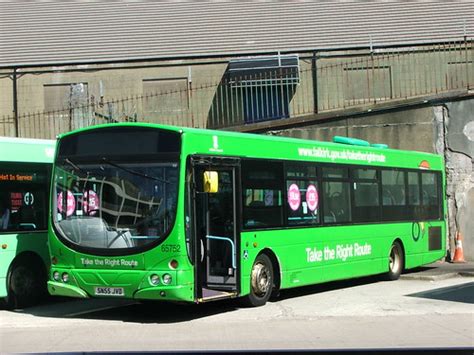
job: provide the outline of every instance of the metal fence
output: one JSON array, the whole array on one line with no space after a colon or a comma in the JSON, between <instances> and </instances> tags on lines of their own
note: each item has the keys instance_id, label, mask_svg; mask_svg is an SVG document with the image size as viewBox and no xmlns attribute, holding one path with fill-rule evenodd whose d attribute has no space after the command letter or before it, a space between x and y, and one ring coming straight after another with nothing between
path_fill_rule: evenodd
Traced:
<instances>
[{"instance_id":1,"label":"metal fence","mask_svg":"<svg viewBox=\"0 0 474 355\"><path fill-rule=\"evenodd\" d=\"M118 99L99 99L97 95L87 95L83 100L70 100L68 107L50 111L39 111L0 118L0 135L45 138L51 138L60 133L95 124L133 121L162 123L183 126L211 128L226 128L266 121L285 120L306 115L397 101L457 91L468 91L474 87L474 58L472 40L425 46L377 49L365 53L339 54L316 53L299 57L299 68L282 68L230 75L226 72L219 77L209 78L197 85L190 82L165 90L143 92L139 95L125 96Z\"/></svg>"}]
</instances>

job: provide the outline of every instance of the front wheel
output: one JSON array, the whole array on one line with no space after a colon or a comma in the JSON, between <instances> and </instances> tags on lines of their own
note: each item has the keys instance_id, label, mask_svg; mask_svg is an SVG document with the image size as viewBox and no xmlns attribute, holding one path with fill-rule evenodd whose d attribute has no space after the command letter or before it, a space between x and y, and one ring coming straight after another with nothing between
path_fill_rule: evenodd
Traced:
<instances>
[{"instance_id":1,"label":"front wheel","mask_svg":"<svg viewBox=\"0 0 474 355\"><path fill-rule=\"evenodd\" d=\"M269 299L272 293L274 280L272 263L269 257L264 254L257 255L257 257L253 265L251 273L250 293L244 299L244 303L249 306L256 307L264 305Z\"/></svg>"},{"instance_id":2,"label":"front wheel","mask_svg":"<svg viewBox=\"0 0 474 355\"><path fill-rule=\"evenodd\" d=\"M389 270L386 276L386 280L397 280L400 276L403 270L404 266L404 259L403 250L399 242L394 242L391 247L389 257Z\"/></svg>"},{"instance_id":3,"label":"front wheel","mask_svg":"<svg viewBox=\"0 0 474 355\"><path fill-rule=\"evenodd\" d=\"M39 268L32 265L24 264L19 264L12 267L8 279L8 295L5 300L7 307L11 309L31 306L37 304L46 293L46 283Z\"/></svg>"}]
</instances>

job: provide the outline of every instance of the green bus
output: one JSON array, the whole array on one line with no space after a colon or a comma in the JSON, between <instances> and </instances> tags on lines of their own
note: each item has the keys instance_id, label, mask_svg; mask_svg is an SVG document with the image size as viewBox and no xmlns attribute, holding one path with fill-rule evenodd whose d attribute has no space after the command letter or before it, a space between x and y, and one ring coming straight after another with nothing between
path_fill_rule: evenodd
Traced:
<instances>
[{"instance_id":1,"label":"green bus","mask_svg":"<svg viewBox=\"0 0 474 355\"><path fill-rule=\"evenodd\" d=\"M261 306L281 289L383 273L388 279L397 279L403 270L430 263L444 257L446 249L445 192L443 159L439 155L389 149L382 145L371 145L366 141L337 137L339 143L304 140L261 135L135 123L91 127L59 136L53 173L51 222L49 232L49 242L52 264L48 290L53 295L87 298L103 297L194 302L198 303L225 298L240 297L250 306Z\"/></svg>"},{"instance_id":2,"label":"green bus","mask_svg":"<svg viewBox=\"0 0 474 355\"><path fill-rule=\"evenodd\" d=\"M47 295L47 283L50 260L47 244L47 228L48 222L51 173L54 156L55 142L48 140L12 138L0 137L0 293L0 297L8 308L19 308L32 305L38 302L42 296Z\"/></svg>"}]
</instances>

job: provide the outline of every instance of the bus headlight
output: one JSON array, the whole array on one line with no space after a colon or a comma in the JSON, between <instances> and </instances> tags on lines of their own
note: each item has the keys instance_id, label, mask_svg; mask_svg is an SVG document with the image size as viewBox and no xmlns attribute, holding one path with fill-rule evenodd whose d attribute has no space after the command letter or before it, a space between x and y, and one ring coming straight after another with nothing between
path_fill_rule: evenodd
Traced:
<instances>
[{"instance_id":1,"label":"bus headlight","mask_svg":"<svg viewBox=\"0 0 474 355\"><path fill-rule=\"evenodd\" d=\"M62 280L65 284L66 283L69 281L69 274L65 272L62 274Z\"/></svg>"},{"instance_id":2,"label":"bus headlight","mask_svg":"<svg viewBox=\"0 0 474 355\"><path fill-rule=\"evenodd\" d=\"M57 271L56 270L53 274L53 278L54 280L59 282L60 280L60 273Z\"/></svg>"},{"instance_id":3,"label":"bus headlight","mask_svg":"<svg viewBox=\"0 0 474 355\"><path fill-rule=\"evenodd\" d=\"M162 282L167 285L171 284L172 280L172 278L170 274L164 274L162 277Z\"/></svg>"},{"instance_id":4,"label":"bus headlight","mask_svg":"<svg viewBox=\"0 0 474 355\"><path fill-rule=\"evenodd\" d=\"M159 276L155 274L152 274L150 277L150 283L154 286L158 285L159 283Z\"/></svg>"}]
</instances>

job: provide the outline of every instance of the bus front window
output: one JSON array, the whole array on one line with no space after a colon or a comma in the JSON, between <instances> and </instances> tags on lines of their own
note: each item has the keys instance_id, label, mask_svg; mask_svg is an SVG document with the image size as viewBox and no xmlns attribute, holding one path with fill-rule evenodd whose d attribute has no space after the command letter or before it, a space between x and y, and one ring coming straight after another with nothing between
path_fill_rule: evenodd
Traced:
<instances>
[{"instance_id":1,"label":"bus front window","mask_svg":"<svg viewBox=\"0 0 474 355\"><path fill-rule=\"evenodd\" d=\"M102 156L88 161L83 159L75 161L72 157L57 161L54 176L55 192L53 220L60 236L70 242L70 244L89 249L133 249L145 247L159 241L169 233L176 214L177 195L178 163L173 161L143 162L135 162L122 159L117 161Z\"/></svg>"}]
</instances>

